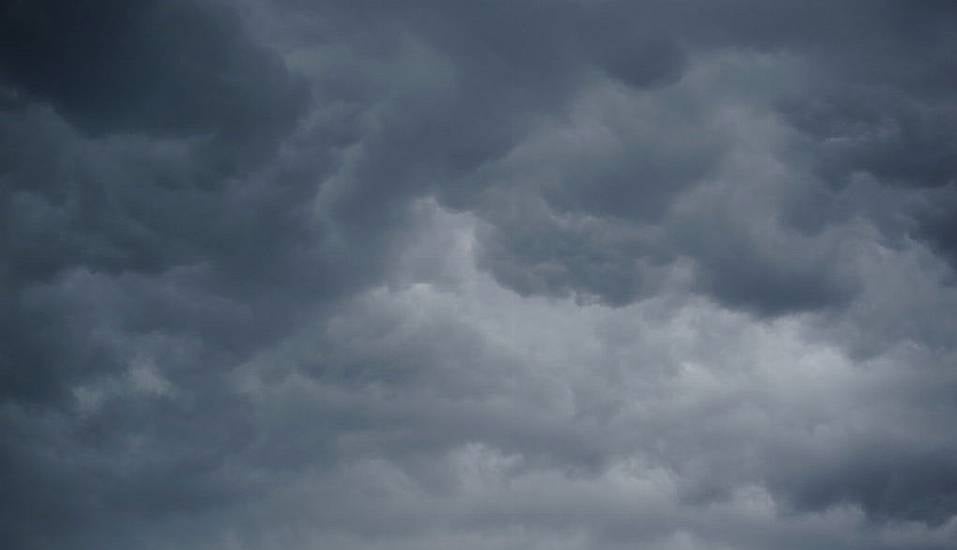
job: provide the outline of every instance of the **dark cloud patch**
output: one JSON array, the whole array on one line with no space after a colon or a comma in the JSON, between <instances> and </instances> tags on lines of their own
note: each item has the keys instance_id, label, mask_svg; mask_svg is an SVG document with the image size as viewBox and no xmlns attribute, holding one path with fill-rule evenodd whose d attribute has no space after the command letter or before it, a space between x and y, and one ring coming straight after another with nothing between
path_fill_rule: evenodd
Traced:
<instances>
[{"instance_id":1,"label":"dark cloud patch","mask_svg":"<svg viewBox=\"0 0 957 550\"><path fill-rule=\"evenodd\" d=\"M806 101L789 113L789 119L801 130L820 144L815 151L823 178L833 182L841 182L856 173L865 173L891 185L937 187L954 182L955 172L952 162L954 145L951 131L955 123L954 105L927 103L908 104L913 100L907 97L879 97L879 91L867 90L857 93L847 89L840 98L827 97Z\"/></svg>"},{"instance_id":2,"label":"dark cloud patch","mask_svg":"<svg viewBox=\"0 0 957 550\"><path fill-rule=\"evenodd\" d=\"M846 505L859 506L870 520L877 522L912 521L938 526L951 519L957 504L957 479L950 456L953 449L886 448L881 443L852 451L832 463L813 463L813 469L793 473L794 477L789 480L780 480L777 488L787 495L788 503L798 511L819 510Z\"/></svg>"},{"instance_id":3,"label":"dark cloud patch","mask_svg":"<svg viewBox=\"0 0 957 550\"><path fill-rule=\"evenodd\" d=\"M850 4L832 15L838 27L825 27L816 43L806 43L806 35L784 36L772 42L774 46L803 57L808 76L800 92L782 98L779 112L803 137L798 147L806 152L806 161L820 178L834 189L845 189L861 178L871 178L880 186L907 190L898 200L894 216L887 216L888 209L872 209L866 200L850 208L872 219L890 240L905 235L925 242L937 250L947 250L938 236L942 206L935 206L930 214L924 203L938 192L930 190L951 185L954 180L953 145L955 105L949 91L953 86L955 40L953 4L945 2L928 2L917 6L891 1L870 4L866 10ZM952 210L942 217L953 217Z\"/></svg>"},{"instance_id":4,"label":"dark cloud patch","mask_svg":"<svg viewBox=\"0 0 957 550\"><path fill-rule=\"evenodd\" d=\"M0 386L3 414L3 545L12 548L120 546L188 513L216 509L255 495L255 485L230 471L231 456L248 444L248 411L223 382L231 367L286 332L314 304L335 299L337 289L362 282L334 256L320 257L317 231L310 223L310 201L335 158L313 154L276 164L280 143L295 130L308 98L304 84L288 72L282 60L248 36L238 15L222 5L194 3L3 3L2 76L12 99L0 115L2 232Z\"/></svg>"},{"instance_id":5,"label":"dark cloud patch","mask_svg":"<svg viewBox=\"0 0 957 550\"><path fill-rule=\"evenodd\" d=\"M935 250L948 259L952 265L957 264L957 225L957 215L957 186L949 184L945 188L927 198L927 203L915 215L918 226L915 236L930 243Z\"/></svg>"},{"instance_id":6,"label":"dark cloud patch","mask_svg":"<svg viewBox=\"0 0 957 550\"><path fill-rule=\"evenodd\" d=\"M795 312L810 311L842 306L850 299L853 289L851 284L830 274L821 275L819 262L806 258L791 264L787 260L771 257L748 248L747 240L737 243L743 248L731 248L724 244L712 243L702 257L700 283L720 301L730 306L753 311L762 316L772 316Z\"/></svg>"},{"instance_id":7,"label":"dark cloud patch","mask_svg":"<svg viewBox=\"0 0 957 550\"><path fill-rule=\"evenodd\" d=\"M736 309L748 310L762 317L773 317L790 313L841 309L851 301L858 290L859 282L842 257L840 242L825 233L810 237L790 230L776 219L751 219L740 215L738 208L749 204L756 210L767 207L745 196L727 197L728 188L716 188L701 196L695 206L677 215L669 232L674 247L684 251L695 260L697 268L697 284L719 301Z\"/></svg>"},{"instance_id":8,"label":"dark cloud patch","mask_svg":"<svg viewBox=\"0 0 957 550\"><path fill-rule=\"evenodd\" d=\"M630 37L619 44L600 44L599 62L610 75L631 86L642 87L665 85L673 82L680 77L685 66L685 53L679 45L667 39L643 38L638 40Z\"/></svg>"},{"instance_id":9,"label":"dark cloud patch","mask_svg":"<svg viewBox=\"0 0 957 550\"><path fill-rule=\"evenodd\" d=\"M31 298L34 287L66 285L77 272L89 271L119 278L156 277L158 286L154 291L148 283L130 291L148 293L129 305L122 299L113 303L115 316L135 330L150 331L177 325L187 330L230 332L221 323L235 328L242 318L211 320L193 325L193 312L184 309L178 293L209 292L222 303L255 301L257 287L297 288L324 284L321 274L308 281L299 270L322 261L307 250L311 232L301 225L309 213L301 206L294 206L313 193L310 182L277 184L274 178L225 190L209 188L201 183L215 177L194 143L121 137L113 140L90 140L78 135L46 109L34 108L7 117L5 129L11 142L19 136L16 150L21 163L12 164L4 177L12 183L3 193L5 280L11 338L6 339L5 371L18 378L46 378L42 373L79 356L67 342L84 340L88 325L74 325L73 312L60 310L64 296L38 304ZM250 307L285 307L279 295ZM114 297L113 290L103 288L105 301ZM65 345L52 346L42 343L48 338ZM46 152L51 157L41 163L36 159ZM38 322L45 328L38 334L33 324ZM91 365L108 363L91 357Z\"/></svg>"},{"instance_id":10,"label":"dark cloud patch","mask_svg":"<svg viewBox=\"0 0 957 550\"><path fill-rule=\"evenodd\" d=\"M237 16L216 2L108 2L5 2L4 9L2 73L14 89L49 102L80 127L98 134L119 131L139 131L178 135L209 134L219 139L248 144L243 153L251 154L283 133L301 107L305 90L286 71L281 61L247 38Z\"/></svg>"},{"instance_id":11,"label":"dark cloud patch","mask_svg":"<svg viewBox=\"0 0 957 550\"><path fill-rule=\"evenodd\" d=\"M585 213L603 218L611 216L648 223L658 222L666 215L671 202L684 190L705 178L723 152L717 135L704 125L695 127L694 122L658 112L646 119L640 111L621 113L633 116L620 120L609 120L599 128L569 128L570 137L555 160L561 167L555 181L544 182L546 200L558 211Z\"/></svg>"},{"instance_id":12,"label":"dark cloud patch","mask_svg":"<svg viewBox=\"0 0 957 550\"><path fill-rule=\"evenodd\" d=\"M571 219L550 219L547 213L536 219L514 219L489 229L482 236L481 265L490 270L501 283L526 296L542 295L558 297L574 297L584 302L601 302L624 306L637 299L648 283L640 268L642 259L656 263L663 260L648 253L654 251L637 233L619 225L591 224Z\"/></svg>"}]
</instances>

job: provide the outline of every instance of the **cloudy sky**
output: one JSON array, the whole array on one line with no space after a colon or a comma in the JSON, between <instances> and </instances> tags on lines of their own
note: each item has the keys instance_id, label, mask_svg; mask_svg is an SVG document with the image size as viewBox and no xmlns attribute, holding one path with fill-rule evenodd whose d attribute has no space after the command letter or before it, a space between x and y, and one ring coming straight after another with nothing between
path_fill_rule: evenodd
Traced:
<instances>
[{"instance_id":1,"label":"cloudy sky","mask_svg":"<svg viewBox=\"0 0 957 550\"><path fill-rule=\"evenodd\" d=\"M948 1L702 0L2 0L0 18L0 547L11 550L811 550L944 550L957 545L957 3Z\"/></svg>"}]
</instances>

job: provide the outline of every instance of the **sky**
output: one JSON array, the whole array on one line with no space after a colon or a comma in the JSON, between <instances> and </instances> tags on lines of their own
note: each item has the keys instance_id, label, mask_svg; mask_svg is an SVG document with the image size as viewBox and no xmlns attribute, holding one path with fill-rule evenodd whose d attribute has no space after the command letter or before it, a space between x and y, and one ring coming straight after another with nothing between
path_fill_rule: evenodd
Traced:
<instances>
[{"instance_id":1,"label":"sky","mask_svg":"<svg viewBox=\"0 0 957 550\"><path fill-rule=\"evenodd\" d=\"M811 550L945 550L957 546L957 5L944 0L404 0L2 0L0 15L0 547L11 550Z\"/></svg>"}]
</instances>

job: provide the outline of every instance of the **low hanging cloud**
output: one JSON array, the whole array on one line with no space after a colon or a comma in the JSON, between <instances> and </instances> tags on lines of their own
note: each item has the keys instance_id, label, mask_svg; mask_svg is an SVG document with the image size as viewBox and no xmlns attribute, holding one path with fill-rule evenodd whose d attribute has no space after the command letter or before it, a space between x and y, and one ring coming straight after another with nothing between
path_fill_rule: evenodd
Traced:
<instances>
[{"instance_id":1,"label":"low hanging cloud","mask_svg":"<svg viewBox=\"0 0 957 550\"><path fill-rule=\"evenodd\" d=\"M954 8L949 2L716 2L446 1L136 0L0 2L0 283L0 544L10 549L503 549L734 548L945 549L957 542L957 401L955 189Z\"/></svg>"}]
</instances>

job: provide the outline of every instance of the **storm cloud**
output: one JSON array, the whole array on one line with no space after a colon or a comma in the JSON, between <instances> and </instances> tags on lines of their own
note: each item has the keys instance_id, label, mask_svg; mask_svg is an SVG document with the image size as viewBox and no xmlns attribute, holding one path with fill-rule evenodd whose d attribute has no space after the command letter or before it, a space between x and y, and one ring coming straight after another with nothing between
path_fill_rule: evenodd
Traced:
<instances>
[{"instance_id":1,"label":"storm cloud","mask_svg":"<svg viewBox=\"0 0 957 550\"><path fill-rule=\"evenodd\" d=\"M946 1L646 1L86 0L73 2L8 0L0 5L0 546L14 550L119 549L662 549L946 549L957 544L957 100L957 7Z\"/></svg>"}]
</instances>

